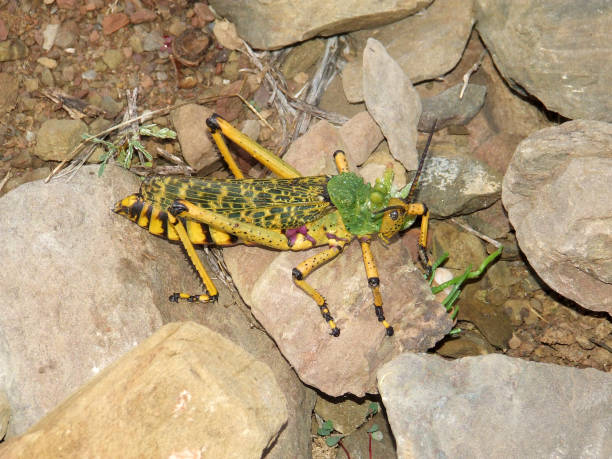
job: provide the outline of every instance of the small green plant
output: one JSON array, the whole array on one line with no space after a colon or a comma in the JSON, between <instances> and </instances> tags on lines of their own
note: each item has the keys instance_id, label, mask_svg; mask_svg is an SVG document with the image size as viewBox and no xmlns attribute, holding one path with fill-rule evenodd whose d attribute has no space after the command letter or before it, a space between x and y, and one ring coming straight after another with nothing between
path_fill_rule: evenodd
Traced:
<instances>
[{"instance_id":1,"label":"small green plant","mask_svg":"<svg viewBox=\"0 0 612 459\"><path fill-rule=\"evenodd\" d=\"M148 124L139 127L138 132L134 134L119 145L115 142L110 142L88 134L83 134L83 138L87 141L104 146L105 152L102 157L98 175L102 175L108 162L111 158L116 157L118 163L125 168L130 169L133 157L136 152L140 152L147 160L142 166L148 167L152 166L152 157L150 153L146 151L145 147L140 141L140 136L145 136L154 137L162 139L176 139L176 132L168 128L161 128L154 124Z\"/></svg>"},{"instance_id":2,"label":"small green plant","mask_svg":"<svg viewBox=\"0 0 612 459\"><path fill-rule=\"evenodd\" d=\"M371 402L368 407L368 410L366 414L366 420L371 418L375 415L380 411L380 405L376 402Z\"/></svg>"},{"instance_id":3,"label":"small green plant","mask_svg":"<svg viewBox=\"0 0 612 459\"><path fill-rule=\"evenodd\" d=\"M334 430L333 421L327 419L322 425L322 426L317 429L317 433L319 436L326 437L325 440L327 446L331 447L340 446L344 451L348 459L350 459L350 455L344 446L341 441L344 435L330 435Z\"/></svg>"}]
</instances>

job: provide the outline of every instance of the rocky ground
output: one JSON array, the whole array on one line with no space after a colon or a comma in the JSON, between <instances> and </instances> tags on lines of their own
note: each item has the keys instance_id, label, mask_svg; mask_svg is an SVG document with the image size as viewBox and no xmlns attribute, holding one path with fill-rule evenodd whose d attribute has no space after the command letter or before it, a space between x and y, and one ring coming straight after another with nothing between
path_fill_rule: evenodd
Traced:
<instances>
[{"instance_id":1,"label":"rocky ground","mask_svg":"<svg viewBox=\"0 0 612 459\"><path fill-rule=\"evenodd\" d=\"M198 457L310 457L396 457L439 455L481 457L493 449L509 456L606 457L612 450L605 426L610 426L612 351L612 209L609 198L612 172L611 48L607 38L612 10L606 1L579 8L572 1L547 8L538 3L441 0L430 2L316 2L271 9L268 2L161 0L60 0L28 1L0 0L0 214L0 241L4 262L0 275L0 425L7 454L31 455L61 447L66 451L138 455L144 451ZM398 332L389 340L376 322L357 244L347 247L341 258L309 277L326 296L343 334L331 339L316 307L291 282L290 270L306 256L243 246L224 250L226 271L214 271L219 253L207 251L206 258L222 291L217 305L174 304L167 302L169 292L201 290L179 248L147 233L109 211L115 202L138 189L138 176L154 173L228 177L204 122L215 111L306 174L335 173L331 152L345 149L351 167L370 181L392 166L397 186L408 184L435 118L437 125L418 197L433 213L429 243L434 257L451 252L445 268L456 274L478 264L502 242L502 258L462 291L456 325L423 285L419 270L404 260L415 257L416 231L412 229L386 247L373 243L387 316ZM265 171L237 150L240 167L255 178ZM164 132L140 130L149 123L176 131L178 139L164 138ZM83 134L101 134L109 144L83 143ZM128 145L136 145L129 173L115 164L127 163ZM455 362L405 353L430 351ZM522 443L509 443L491 433L498 430ZM325 443L334 435L346 435L335 447ZM116 418L130 428L108 428ZM445 336L454 325L463 329L459 335ZM141 437L140 449L123 449Z\"/></svg>"}]
</instances>

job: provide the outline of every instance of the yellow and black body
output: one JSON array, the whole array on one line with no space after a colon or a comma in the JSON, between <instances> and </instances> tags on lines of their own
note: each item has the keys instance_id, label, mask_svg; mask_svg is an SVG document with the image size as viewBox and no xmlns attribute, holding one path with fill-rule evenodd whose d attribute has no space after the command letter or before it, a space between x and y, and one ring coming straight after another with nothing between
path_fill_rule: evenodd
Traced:
<instances>
[{"instance_id":1,"label":"yellow and black body","mask_svg":"<svg viewBox=\"0 0 612 459\"><path fill-rule=\"evenodd\" d=\"M396 190L392 184L393 175L390 170L372 186L363 182L362 178L349 171L344 153L340 151L334 153L338 175L302 177L294 168L237 130L217 114L206 122L222 155L236 179L217 179L178 177L151 177L143 183L139 193L131 195L117 203L114 210L154 234L182 243L206 287L206 293L201 295L173 294L170 300L215 301L217 290L196 254L193 245L210 244L221 246L240 244L258 245L274 249L300 251L323 245L327 248L293 268L293 281L317 303L334 336L338 336L339 332L323 296L304 280L311 272L338 255L346 244L357 238L361 244L366 274L373 294L376 317L385 327L387 336L393 335L393 329L384 318L377 271L370 248L371 241L377 236L384 240L409 227L420 214L424 222L419 243L424 255L428 214L425 206L412 201L431 136L419 163L419 168L411 186ZM258 179L245 179L229 152L224 137L245 150L276 174L280 178Z\"/></svg>"}]
</instances>

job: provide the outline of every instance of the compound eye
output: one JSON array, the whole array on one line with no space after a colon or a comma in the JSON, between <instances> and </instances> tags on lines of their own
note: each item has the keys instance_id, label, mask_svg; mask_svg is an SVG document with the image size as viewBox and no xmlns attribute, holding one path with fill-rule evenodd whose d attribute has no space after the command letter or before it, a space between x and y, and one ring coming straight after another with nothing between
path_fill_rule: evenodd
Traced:
<instances>
[{"instance_id":1,"label":"compound eye","mask_svg":"<svg viewBox=\"0 0 612 459\"><path fill-rule=\"evenodd\" d=\"M398 210L392 210L389 215L390 219L395 221L396 220L399 218L399 214Z\"/></svg>"}]
</instances>

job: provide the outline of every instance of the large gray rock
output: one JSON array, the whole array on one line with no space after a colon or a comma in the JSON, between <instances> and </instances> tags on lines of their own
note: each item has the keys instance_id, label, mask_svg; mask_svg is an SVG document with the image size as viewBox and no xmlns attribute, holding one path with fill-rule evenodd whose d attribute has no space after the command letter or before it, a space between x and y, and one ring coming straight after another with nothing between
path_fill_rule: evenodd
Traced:
<instances>
[{"instance_id":1,"label":"large gray rock","mask_svg":"<svg viewBox=\"0 0 612 459\"><path fill-rule=\"evenodd\" d=\"M126 284L135 286L142 277L159 278L162 285L164 276L156 264L143 260L143 248L156 256L177 256L176 251L166 250L157 251L142 237L137 244L126 244L118 230L122 223L110 211L113 202L135 190L127 172L111 173L110 166L100 180L96 176L97 167L85 167L71 182L30 182L0 198L0 214L12 216L5 220L0 234L3 268L0 272L0 344L0 385L6 389L13 411L8 435L20 434L97 372L147 337L163 323L150 287L141 284L142 288L126 288Z\"/></svg>"},{"instance_id":2,"label":"large gray rock","mask_svg":"<svg viewBox=\"0 0 612 459\"><path fill-rule=\"evenodd\" d=\"M504 179L502 197L520 246L532 266L543 280L559 293L588 309L612 313L612 226L610 222L612 212L612 125L604 122L576 120L536 132L519 144Z\"/></svg>"},{"instance_id":3,"label":"large gray rock","mask_svg":"<svg viewBox=\"0 0 612 459\"><path fill-rule=\"evenodd\" d=\"M434 355L405 353L378 370L378 385L397 444L398 458L427 457L487 458L533 458L544 457L575 458L579 457L598 458L612 456L612 438L609 430L612 423L612 378L610 374L591 369L578 369L525 361L494 354L448 361Z\"/></svg>"},{"instance_id":4,"label":"large gray rock","mask_svg":"<svg viewBox=\"0 0 612 459\"><path fill-rule=\"evenodd\" d=\"M427 157L421 178L417 198L427 205L433 216L438 217L447 217L455 215L464 215L488 207L500 198L502 177L482 162L474 158L463 149L452 143L446 142L432 143L431 150Z\"/></svg>"},{"instance_id":5,"label":"large gray rock","mask_svg":"<svg viewBox=\"0 0 612 459\"><path fill-rule=\"evenodd\" d=\"M391 154L409 170L416 170L418 162L418 154L416 150L417 124L421 114L421 101L409 78L380 42L374 39L369 39L363 53L363 76L364 98L368 111L380 127L388 143Z\"/></svg>"},{"instance_id":6,"label":"large gray rock","mask_svg":"<svg viewBox=\"0 0 612 459\"><path fill-rule=\"evenodd\" d=\"M354 41L358 57L345 66L342 76L343 87L347 98L351 103L363 102L362 72L361 55L369 37L374 38L381 42L414 84L444 75L455 67L461 58L474 23L472 0L436 0L430 7L419 13L380 28L368 29L364 28L349 35Z\"/></svg>"},{"instance_id":7,"label":"large gray rock","mask_svg":"<svg viewBox=\"0 0 612 459\"><path fill-rule=\"evenodd\" d=\"M192 322L168 324L94 378L44 418L24 435L0 446L0 457L220 457L251 458L260 457L271 445L286 422L288 415L285 400L271 370L263 363L253 358L248 352L207 328Z\"/></svg>"},{"instance_id":8,"label":"large gray rock","mask_svg":"<svg viewBox=\"0 0 612 459\"><path fill-rule=\"evenodd\" d=\"M211 0L209 3L219 15L227 18L236 25L239 35L253 47L260 49L276 49L317 36L329 36L351 31L383 25L403 18L427 6L432 0L354 0L338 2L331 2L324 0L314 0L306 2L295 0L276 1L256 0Z\"/></svg>"},{"instance_id":9,"label":"large gray rock","mask_svg":"<svg viewBox=\"0 0 612 459\"><path fill-rule=\"evenodd\" d=\"M435 96L422 99L422 112L419 120L418 129L420 131L430 132L433 126L434 120L436 123L436 130L442 129L450 125L465 125L476 115L484 104L487 91L486 86L472 84L468 84L464 89L464 84L458 84Z\"/></svg>"},{"instance_id":10,"label":"large gray rock","mask_svg":"<svg viewBox=\"0 0 612 459\"><path fill-rule=\"evenodd\" d=\"M535 96L549 109L571 119L579 118L612 121L612 97L609 90L612 85L612 69L610 31L612 24L612 2L605 0L595 0L587 2L564 0L553 2L543 2L539 0L476 0L477 29L490 52L497 67L511 87L521 93Z\"/></svg>"}]
</instances>

